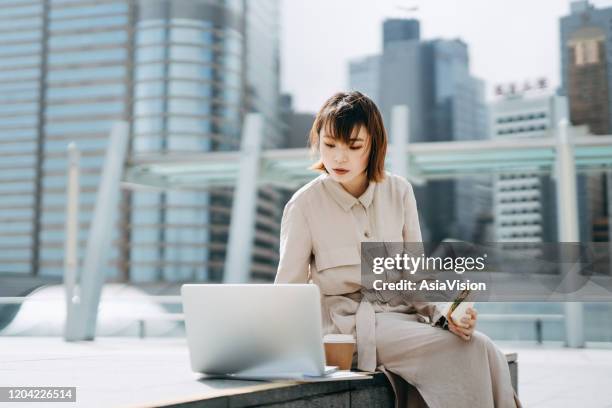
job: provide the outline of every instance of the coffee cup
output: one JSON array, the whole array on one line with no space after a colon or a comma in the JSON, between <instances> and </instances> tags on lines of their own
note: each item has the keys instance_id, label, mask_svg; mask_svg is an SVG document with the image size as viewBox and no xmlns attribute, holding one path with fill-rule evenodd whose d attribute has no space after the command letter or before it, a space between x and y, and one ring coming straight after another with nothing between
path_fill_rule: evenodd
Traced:
<instances>
[{"instance_id":1,"label":"coffee cup","mask_svg":"<svg viewBox=\"0 0 612 408\"><path fill-rule=\"evenodd\" d=\"M324 336L324 344L326 360L326 365L331 366L337 366L341 370L350 370L356 341L353 335L337 334L329 334Z\"/></svg>"}]
</instances>

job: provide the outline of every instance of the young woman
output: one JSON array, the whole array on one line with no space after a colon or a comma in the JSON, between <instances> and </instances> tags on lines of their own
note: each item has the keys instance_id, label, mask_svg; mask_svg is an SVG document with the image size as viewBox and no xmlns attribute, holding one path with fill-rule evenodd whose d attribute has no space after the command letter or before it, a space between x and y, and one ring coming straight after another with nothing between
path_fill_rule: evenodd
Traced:
<instances>
[{"instance_id":1,"label":"young woman","mask_svg":"<svg viewBox=\"0 0 612 408\"><path fill-rule=\"evenodd\" d=\"M327 100L317 115L310 133L310 145L320 154L320 160L312 169L323 171L321 175L297 191L285 207L281 224L280 257L275 283L314 283L320 288L322 305L324 333L354 334L357 340L357 368L367 371L382 370L389 378L396 393L396 406L407 406L410 398L405 381L415 386L422 397L419 404L431 407L521 407L511 384L510 375L505 356L486 335L474 330L477 319L477 311L469 308L469 315L458 326L444 319L435 303L406 301L396 297L385 303L361 286L360 261L360 243L364 241L422 242L414 193L409 181L384 171L387 137L380 112L371 100L360 92L336 93Z\"/></svg>"}]
</instances>

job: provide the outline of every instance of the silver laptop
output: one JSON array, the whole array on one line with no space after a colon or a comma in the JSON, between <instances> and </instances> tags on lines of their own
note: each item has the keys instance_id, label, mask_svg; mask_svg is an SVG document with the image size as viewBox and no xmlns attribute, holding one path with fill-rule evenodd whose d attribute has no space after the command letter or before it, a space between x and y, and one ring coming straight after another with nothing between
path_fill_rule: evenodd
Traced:
<instances>
[{"instance_id":1,"label":"silver laptop","mask_svg":"<svg viewBox=\"0 0 612 408\"><path fill-rule=\"evenodd\" d=\"M215 376L260 379L318 377L337 371L337 367L326 367L322 335L319 288L312 284L184 284L181 289L187 339L192 371Z\"/></svg>"}]
</instances>

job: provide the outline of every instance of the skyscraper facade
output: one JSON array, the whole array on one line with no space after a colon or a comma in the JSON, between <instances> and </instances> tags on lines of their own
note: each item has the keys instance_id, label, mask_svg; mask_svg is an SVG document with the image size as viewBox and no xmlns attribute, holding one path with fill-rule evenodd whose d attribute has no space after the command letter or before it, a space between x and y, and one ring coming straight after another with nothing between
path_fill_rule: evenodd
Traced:
<instances>
[{"instance_id":1,"label":"skyscraper facade","mask_svg":"<svg viewBox=\"0 0 612 408\"><path fill-rule=\"evenodd\" d=\"M560 20L561 89L562 94L568 96L570 121L575 125L587 125L591 134L597 135L610 134L612 121L612 56L612 7L598 9L587 1L574 1L571 5L571 13ZM580 175L578 187L588 198L580 215L583 222L581 226L581 238L590 241L610 241L610 228L612 184L609 174Z\"/></svg>"},{"instance_id":2,"label":"skyscraper facade","mask_svg":"<svg viewBox=\"0 0 612 408\"><path fill-rule=\"evenodd\" d=\"M501 242L531 243L536 242L557 242L556 201L554 183L551 177L531 172L501 174L495 177L494 189L495 240ZM534 94L516 95L508 96L493 103L491 107L491 138L495 140L552 138L556 137L557 126L560 120L568 118L567 97L539 91Z\"/></svg>"},{"instance_id":3,"label":"skyscraper facade","mask_svg":"<svg viewBox=\"0 0 612 408\"><path fill-rule=\"evenodd\" d=\"M41 125L41 113L37 102L41 95L41 39L45 30L42 19L43 3L24 6L14 2L11 7L3 5L0 17L0 100L0 194L3 198L0 202L0 264L4 271L25 274L30 273L38 255L34 250L37 244L40 227L36 215L41 203L40 196L36 193L40 188L38 176L42 170L38 165L38 158L41 154L38 137Z\"/></svg>"},{"instance_id":4,"label":"skyscraper facade","mask_svg":"<svg viewBox=\"0 0 612 408\"><path fill-rule=\"evenodd\" d=\"M7 197L0 206L0 271L59 276L63 271L66 153L66 145L73 140L81 150L80 253L82 258L89 228L109 132L114 121L127 120L130 124L130 155L175 154L239 149L243 116L250 111L259 111L264 118L266 148L282 143L278 117L279 68L278 55L278 0L263 0L253 6L242 0L161 0L151 1L121 0L98 2L79 0L41 0L22 5L1 5L0 41L0 141L3 171L0 177L0 189ZM113 247L106 275L112 279L137 281L221 279L231 209L232 189L181 191L136 190L123 192L114 229ZM277 192L262 190L256 254L264 254L263 269L270 273L277 243L271 236L278 236Z\"/></svg>"},{"instance_id":5,"label":"skyscraper facade","mask_svg":"<svg viewBox=\"0 0 612 408\"><path fill-rule=\"evenodd\" d=\"M383 25L383 51L387 46L399 41L418 40L420 39L420 22L415 19L406 19L392 18L385 21Z\"/></svg>"},{"instance_id":6,"label":"skyscraper facade","mask_svg":"<svg viewBox=\"0 0 612 408\"><path fill-rule=\"evenodd\" d=\"M380 102L380 78L381 72L380 68L381 64L381 56L377 55L373 55L349 62L349 75L350 81L349 88L358 90L372 99L377 104Z\"/></svg>"},{"instance_id":7,"label":"skyscraper facade","mask_svg":"<svg viewBox=\"0 0 612 408\"><path fill-rule=\"evenodd\" d=\"M461 141L486 139L488 130L487 115L484 93L484 82L470 74L468 47L462 40L433 40L425 43L423 47L423 118L423 139L427 141ZM483 233L477 229L481 224L481 219L489 216L491 209L491 183L488 177L474 176L455 180L430 182L422 207L426 208L427 223L431 226L431 240L435 242L448 238L473 241Z\"/></svg>"},{"instance_id":8,"label":"skyscraper facade","mask_svg":"<svg viewBox=\"0 0 612 408\"><path fill-rule=\"evenodd\" d=\"M14 3L1 6L2 31L0 35L1 109L5 114L0 119L2 151L4 170L0 188L6 193L2 201L0 256L9 258L0 259L2 271L36 274L57 275L62 274L63 262L66 162L66 145L73 140L81 150L81 184L79 230L81 255L85 247L89 222L92 216L100 170L109 132L113 121L131 117L130 96L131 92L129 60L131 35L128 29L134 10L130 3L117 1L98 3L54 0ZM114 245L110 255L116 261L119 257L118 246ZM119 231L115 229L114 240L119 241ZM108 220L116 225L119 220Z\"/></svg>"},{"instance_id":9,"label":"skyscraper facade","mask_svg":"<svg viewBox=\"0 0 612 408\"><path fill-rule=\"evenodd\" d=\"M488 126L486 106L484 100L484 83L470 74L468 48L461 40L421 40L419 22L412 19L393 19L383 22L383 50L382 55L351 61L349 88L360 90L373 90L386 122L389 126L392 107L396 105L407 105L409 109L409 142L422 142L472 140L486 139ZM448 238L474 239L478 217L491 210L490 188L480 188L484 180L465 179L467 180L429 182L426 186L414 188L420 207L424 239L435 242Z\"/></svg>"}]
</instances>

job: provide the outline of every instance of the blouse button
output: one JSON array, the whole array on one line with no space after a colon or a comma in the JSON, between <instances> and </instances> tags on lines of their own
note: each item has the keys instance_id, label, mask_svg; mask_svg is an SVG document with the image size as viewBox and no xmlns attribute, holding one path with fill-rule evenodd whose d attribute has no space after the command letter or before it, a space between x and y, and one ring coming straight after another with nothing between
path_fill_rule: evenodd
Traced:
<instances>
[{"instance_id":1,"label":"blouse button","mask_svg":"<svg viewBox=\"0 0 612 408\"><path fill-rule=\"evenodd\" d=\"M365 237L368 238L370 237L370 233L369 231L365 231L364 234Z\"/></svg>"}]
</instances>

